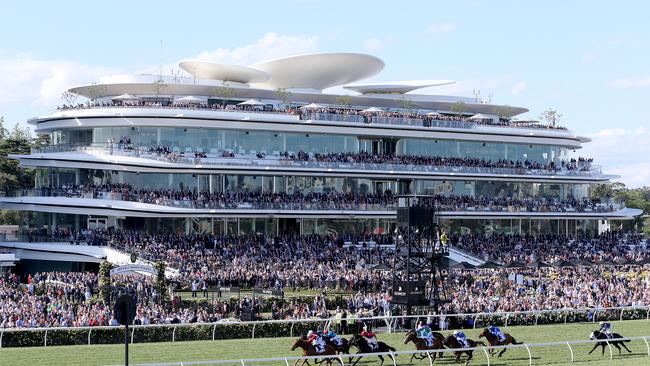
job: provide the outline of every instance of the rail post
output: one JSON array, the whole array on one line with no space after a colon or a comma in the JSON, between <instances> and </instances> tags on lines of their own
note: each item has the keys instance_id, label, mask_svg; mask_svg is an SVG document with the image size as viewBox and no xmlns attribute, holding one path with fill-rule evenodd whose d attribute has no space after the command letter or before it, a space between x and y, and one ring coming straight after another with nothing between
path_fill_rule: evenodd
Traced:
<instances>
[{"instance_id":1,"label":"rail post","mask_svg":"<svg viewBox=\"0 0 650 366\"><path fill-rule=\"evenodd\" d=\"M608 346L610 356L610 360L614 359L613 358L613 354L612 347L609 341L610 340L606 340L606 342Z\"/></svg>"},{"instance_id":2,"label":"rail post","mask_svg":"<svg viewBox=\"0 0 650 366\"><path fill-rule=\"evenodd\" d=\"M393 362L393 366L397 366L396 361L395 355L394 355L392 351L389 350L389 353Z\"/></svg>"},{"instance_id":3,"label":"rail post","mask_svg":"<svg viewBox=\"0 0 650 366\"><path fill-rule=\"evenodd\" d=\"M647 340L646 337L641 338L643 339L646 345L647 351L648 356L650 357L650 345Z\"/></svg>"},{"instance_id":4,"label":"rail post","mask_svg":"<svg viewBox=\"0 0 650 366\"><path fill-rule=\"evenodd\" d=\"M539 313L535 313L535 324L537 327L538 323Z\"/></svg>"},{"instance_id":5,"label":"rail post","mask_svg":"<svg viewBox=\"0 0 650 366\"><path fill-rule=\"evenodd\" d=\"M567 322L567 319L568 311L565 311L564 314L564 324L568 323Z\"/></svg>"},{"instance_id":6,"label":"rail post","mask_svg":"<svg viewBox=\"0 0 650 366\"><path fill-rule=\"evenodd\" d=\"M291 322L290 331L290 337L293 337L293 330L295 322Z\"/></svg>"},{"instance_id":7,"label":"rail post","mask_svg":"<svg viewBox=\"0 0 650 366\"><path fill-rule=\"evenodd\" d=\"M594 310L593 319L593 323L596 323L597 322L597 318L598 312L597 310Z\"/></svg>"},{"instance_id":8,"label":"rail post","mask_svg":"<svg viewBox=\"0 0 650 366\"><path fill-rule=\"evenodd\" d=\"M252 339L256 338L255 337L255 333L256 323L253 324L252 333Z\"/></svg>"},{"instance_id":9,"label":"rail post","mask_svg":"<svg viewBox=\"0 0 650 366\"><path fill-rule=\"evenodd\" d=\"M566 342L567 345L569 349L571 357L571 363L575 362L574 361L574 353L572 348L569 342Z\"/></svg>"},{"instance_id":10,"label":"rail post","mask_svg":"<svg viewBox=\"0 0 650 366\"><path fill-rule=\"evenodd\" d=\"M505 318L505 322L504 327L508 327L508 322L510 313L507 313Z\"/></svg>"},{"instance_id":11,"label":"rail post","mask_svg":"<svg viewBox=\"0 0 650 366\"><path fill-rule=\"evenodd\" d=\"M341 354L339 352L338 358L341 363L342 366L346 365L345 364L343 360L343 358Z\"/></svg>"},{"instance_id":12,"label":"rail post","mask_svg":"<svg viewBox=\"0 0 650 366\"><path fill-rule=\"evenodd\" d=\"M284 362L285 360L285 365L287 366L291 366L290 365L288 361L287 357L285 357Z\"/></svg>"},{"instance_id":13,"label":"rail post","mask_svg":"<svg viewBox=\"0 0 650 366\"><path fill-rule=\"evenodd\" d=\"M212 335L212 339L214 342L215 338L215 335L217 324L216 322L213 327Z\"/></svg>"},{"instance_id":14,"label":"rail post","mask_svg":"<svg viewBox=\"0 0 650 366\"><path fill-rule=\"evenodd\" d=\"M175 334L177 327L174 326L173 328L172 337L172 342L175 342Z\"/></svg>"},{"instance_id":15,"label":"rail post","mask_svg":"<svg viewBox=\"0 0 650 366\"><path fill-rule=\"evenodd\" d=\"M528 353L529 359L529 366L532 366L532 354L528 345L526 344L524 344L525 347Z\"/></svg>"},{"instance_id":16,"label":"rail post","mask_svg":"<svg viewBox=\"0 0 650 366\"><path fill-rule=\"evenodd\" d=\"M47 335L48 329L45 329L44 340L44 347L47 347Z\"/></svg>"},{"instance_id":17,"label":"rail post","mask_svg":"<svg viewBox=\"0 0 650 366\"><path fill-rule=\"evenodd\" d=\"M620 320L622 323L623 319L623 314L625 309L623 307L620 312L619 322Z\"/></svg>"},{"instance_id":18,"label":"rail post","mask_svg":"<svg viewBox=\"0 0 650 366\"><path fill-rule=\"evenodd\" d=\"M0 330L0 348L2 348L2 340L4 332L4 330Z\"/></svg>"},{"instance_id":19,"label":"rail post","mask_svg":"<svg viewBox=\"0 0 650 366\"><path fill-rule=\"evenodd\" d=\"M487 361L487 366L490 366L490 357L488 352L485 347L486 346L482 346L482 349L486 357Z\"/></svg>"},{"instance_id":20,"label":"rail post","mask_svg":"<svg viewBox=\"0 0 650 366\"><path fill-rule=\"evenodd\" d=\"M433 366L433 362L432 355L431 357L430 351L427 350L427 354L429 361L429 365L432 366Z\"/></svg>"},{"instance_id":21,"label":"rail post","mask_svg":"<svg viewBox=\"0 0 650 366\"><path fill-rule=\"evenodd\" d=\"M646 320L650 320L650 307L648 307L647 312Z\"/></svg>"},{"instance_id":22,"label":"rail post","mask_svg":"<svg viewBox=\"0 0 650 366\"><path fill-rule=\"evenodd\" d=\"M473 325L473 329L476 329L476 326L479 315L477 315L479 314L475 315Z\"/></svg>"},{"instance_id":23,"label":"rail post","mask_svg":"<svg viewBox=\"0 0 650 366\"><path fill-rule=\"evenodd\" d=\"M131 339L130 343L133 344L134 342L134 337L135 327L132 327L131 334Z\"/></svg>"},{"instance_id":24,"label":"rail post","mask_svg":"<svg viewBox=\"0 0 650 366\"><path fill-rule=\"evenodd\" d=\"M244 360L242 359L240 359L240 361L242 365L243 366L245 366Z\"/></svg>"},{"instance_id":25,"label":"rail post","mask_svg":"<svg viewBox=\"0 0 650 366\"><path fill-rule=\"evenodd\" d=\"M89 328L88 335L88 345L92 344L91 343L91 338L92 328Z\"/></svg>"}]
</instances>

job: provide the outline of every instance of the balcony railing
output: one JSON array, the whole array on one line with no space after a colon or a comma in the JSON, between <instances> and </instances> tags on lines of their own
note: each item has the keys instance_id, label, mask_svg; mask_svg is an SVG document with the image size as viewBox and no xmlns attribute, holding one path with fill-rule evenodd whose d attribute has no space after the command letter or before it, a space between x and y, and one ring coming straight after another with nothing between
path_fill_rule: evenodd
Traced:
<instances>
[{"instance_id":1,"label":"balcony railing","mask_svg":"<svg viewBox=\"0 0 650 366\"><path fill-rule=\"evenodd\" d=\"M99 153L107 155L132 157L179 164L210 166L228 166L266 168L302 168L323 170L327 171L340 170L380 172L385 174L417 172L424 173L469 174L502 175L581 177L597 177L602 175L601 166L590 164L580 164L579 169L568 169L560 167L553 169L506 168L498 167L470 166L455 166L375 163L357 162L331 162L288 160L272 154L260 159L253 155L239 155L239 157L223 157L219 154L208 153L205 157L195 157L193 152L188 152L188 157L180 150L175 149L173 154L160 154L149 150L145 147L121 147L117 143L112 147L106 147L106 144L95 144L91 146L61 145L53 145L32 149L32 154L78 151L85 151Z\"/></svg>"},{"instance_id":2,"label":"balcony railing","mask_svg":"<svg viewBox=\"0 0 650 366\"><path fill-rule=\"evenodd\" d=\"M325 201L311 202L267 202L252 200L245 200L226 202L201 198L195 200L189 199L177 199L162 197L154 197L130 193L106 191L74 189L57 189L43 188L41 189L17 190L9 194L14 197L62 197L126 201L180 208L193 209L226 210L280 210L295 211L318 210L359 211L392 211L397 209L396 198L379 203ZM575 207L564 204L555 204L551 202L542 202L525 205L481 205L460 203L456 204L443 204L435 203L436 210L447 212L484 212L488 213L499 212L509 213L524 212L549 212L560 212L607 213L625 208L624 203L614 202L601 203L596 205Z\"/></svg>"}]
</instances>

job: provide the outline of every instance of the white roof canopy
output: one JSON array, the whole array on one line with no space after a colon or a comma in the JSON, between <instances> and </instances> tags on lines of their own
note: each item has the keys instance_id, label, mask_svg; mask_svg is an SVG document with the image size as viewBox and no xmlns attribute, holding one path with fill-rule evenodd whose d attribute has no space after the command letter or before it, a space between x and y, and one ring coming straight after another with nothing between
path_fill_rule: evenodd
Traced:
<instances>
[{"instance_id":1,"label":"white roof canopy","mask_svg":"<svg viewBox=\"0 0 650 366\"><path fill-rule=\"evenodd\" d=\"M325 109L326 107L322 105L315 103L312 103L308 104L299 108L300 109Z\"/></svg>"},{"instance_id":2,"label":"white roof canopy","mask_svg":"<svg viewBox=\"0 0 650 366\"><path fill-rule=\"evenodd\" d=\"M111 98L111 100L124 101L138 100L139 98L133 95L129 94L124 94Z\"/></svg>"},{"instance_id":3,"label":"white roof canopy","mask_svg":"<svg viewBox=\"0 0 650 366\"><path fill-rule=\"evenodd\" d=\"M241 105L243 106L247 105L252 106L263 106L267 104L257 99L249 99L245 101L237 104L237 105Z\"/></svg>"},{"instance_id":4,"label":"white roof canopy","mask_svg":"<svg viewBox=\"0 0 650 366\"><path fill-rule=\"evenodd\" d=\"M499 117L495 115L479 113L472 116L467 119L485 120L489 120L498 121L499 119Z\"/></svg>"},{"instance_id":5,"label":"white roof canopy","mask_svg":"<svg viewBox=\"0 0 650 366\"><path fill-rule=\"evenodd\" d=\"M208 102L204 99L193 96L189 95L191 96L186 96L175 100L175 103L181 103L200 104L204 104Z\"/></svg>"},{"instance_id":6,"label":"white roof canopy","mask_svg":"<svg viewBox=\"0 0 650 366\"><path fill-rule=\"evenodd\" d=\"M379 108L375 107L372 107L362 110L363 113L374 113L383 112L383 110Z\"/></svg>"}]
</instances>

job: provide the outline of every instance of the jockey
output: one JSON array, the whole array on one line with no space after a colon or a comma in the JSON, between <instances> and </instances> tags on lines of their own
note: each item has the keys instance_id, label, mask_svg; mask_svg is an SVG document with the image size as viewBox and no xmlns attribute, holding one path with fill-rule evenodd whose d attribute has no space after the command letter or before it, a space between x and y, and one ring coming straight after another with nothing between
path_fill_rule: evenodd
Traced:
<instances>
[{"instance_id":1,"label":"jockey","mask_svg":"<svg viewBox=\"0 0 650 366\"><path fill-rule=\"evenodd\" d=\"M488 331L495 336L497 336L499 341L500 342L504 342L506 338L504 334L501 332L500 328L490 324L489 326L488 324Z\"/></svg>"},{"instance_id":2,"label":"jockey","mask_svg":"<svg viewBox=\"0 0 650 366\"><path fill-rule=\"evenodd\" d=\"M457 331L459 330L455 330L453 333L454 336L458 342L460 342L463 347L469 347L469 343L467 339L465 334L462 332Z\"/></svg>"},{"instance_id":3,"label":"jockey","mask_svg":"<svg viewBox=\"0 0 650 366\"><path fill-rule=\"evenodd\" d=\"M427 347L431 347L433 343L433 335L431 329L424 321L420 321L416 329L416 336L421 339L423 339L426 341Z\"/></svg>"},{"instance_id":4,"label":"jockey","mask_svg":"<svg viewBox=\"0 0 650 366\"><path fill-rule=\"evenodd\" d=\"M325 328L323 332L323 337L330 340L333 343L338 347L342 346L342 342L343 342L339 335L337 334L333 331L331 329Z\"/></svg>"},{"instance_id":5,"label":"jockey","mask_svg":"<svg viewBox=\"0 0 650 366\"><path fill-rule=\"evenodd\" d=\"M310 330L307 334L307 341L311 342L311 343L315 348L317 353L321 353L325 351L325 342L323 338L320 334Z\"/></svg>"},{"instance_id":6,"label":"jockey","mask_svg":"<svg viewBox=\"0 0 650 366\"><path fill-rule=\"evenodd\" d=\"M378 347L378 341L376 337L375 333L372 332L367 330L367 327L364 326L363 330L360 334L361 336L365 338L372 351L375 351Z\"/></svg>"},{"instance_id":7,"label":"jockey","mask_svg":"<svg viewBox=\"0 0 650 366\"><path fill-rule=\"evenodd\" d=\"M606 334L608 338L611 338L612 336L612 327L611 323L607 322L600 321L599 323L600 327L599 331Z\"/></svg>"}]
</instances>

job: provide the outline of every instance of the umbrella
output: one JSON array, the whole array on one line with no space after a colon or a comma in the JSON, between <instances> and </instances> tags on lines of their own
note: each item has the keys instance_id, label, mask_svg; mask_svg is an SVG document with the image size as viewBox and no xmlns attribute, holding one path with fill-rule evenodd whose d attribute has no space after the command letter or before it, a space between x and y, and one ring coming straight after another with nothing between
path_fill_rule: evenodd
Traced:
<instances>
[{"instance_id":1,"label":"umbrella","mask_svg":"<svg viewBox=\"0 0 650 366\"><path fill-rule=\"evenodd\" d=\"M623 265L628 264L629 261L627 259L623 258L617 258L613 260L615 261L614 262L619 265Z\"/></svg>"},{"instance_id":2,"label":"umbrella","mask_svg":"<svg viewBox=\"0 0 650 366\"><path fill-rule=\"evenodd\" d=\"M531 263L531 267L536 268L546 268L551 267L550 265L544 262L543 262L537 261L539 262L535 262Z\"/></svg>"},{"instance_id":3,"label":"umbrella","mask_svg":"<svg viewBox=\"0 0 650 366\"><path fill-rule=\"evenodd\" d=\"M594 264L594 263L587 260L577 260L572 263L577 267L584 266L593 266Z\"/></svg>"},{"instance_id":4,"label":"umbrella","mask_svg":"<svg viewBox=\"0 0 650 366\"><path fill-rule=\"evenodd\" d=\"M505 268L524 268L525 266L525 265L519 262L514 261L506 265Z\"/></svg>"},{"instance_id":5,"label":"umbrella","mask_svg":"<svg viewBox=\"0 0 650 366\"><path fill-rule=\"evenodd\" d=\"M183 97L175 100L175 103L183 103L198 104L205 103L207 102L203 99L193 96L190 95L190 96Z\"/></svg>"},{"instance_id":6,"label":"umbrella","mask_svg":"<svg viewBox=\"0 0 650 366\"><path fill-rule=\"evenodd\" d=\"M243 102L237 104L237 105L241 105L260 106L264 106L267 104L256 99L250 99Z\"/></svg>"},{"instance_id":7,"label":"umbrella","mask_svg":"<svg viewBox=\"0 0 650 366\"><path fill-rule=\"evenodd\" d=\"M374 266L369 269L374 270L386 271L391 270L391 268L385 264L382 263Z\"/></svg>"},{"instance_id":8,"label":"umbrella","mask_svg":"<svg viewBox=\"0 0 650 366\"><path fill-rule=\"evenodd\" d=\"M365 113L372 113L383 112L383 110L379 108L375 107L371 107L366 109L365 109L360 112Z\"/></svg>"},{"instance_id":9,"label":"umbrella","mask_svg":"<svg viewBox=\"0 0 650 366\"><path fill-rule=\"evenodd\" d=\"M488 120L494 120L499 118L493 115L478 113L469 118L469 119Z\"/></svg>"},{"instance_id":10,"label":"umbrella","mask_svg":"<svg viewBox=\"0 0 650 366\"><path fill-rule=\"evenodd\" d=\"M598 261L598 265L603 266L613 266L617 264L608 260L603 260L599 262Z\"/></svg>"},{"instance_id":11,"label":"umbrella","mask_svg":"<svg viewBox=\"0 0 650 366\"><path fill-rule=\"evenodd\" d=\"M486 261L486 262L478 266L478 268L485 269L495 269L500 268L502 267L498 264L494 262L490 261Z\"/></svg>"},{"instance_id":12,"label":"umbrella","mask_svg":"<svg viewBox=\"0 0 650 366\"><path fill-rule=\"evenodd\" d=\"M564 260L558 260L558 261L551 263L551 266L558 268L569 267L574 267L576 266L572 263L568 261Z\"/></svg>"},{"instance_id":13,"label":"umbrella","mask_svg":"<svg viewBox=\"0 0 650 366\"><path fill-rule=\"evenodd\" d=\"M465 261L463 261L461 262L453 265L450 267L457 269L474 269L477 267Z\"/></svg>"},{"instance_id":14,"label":"umbrella","mask_svg":"<svg viewBox=\"0 0 650 366\"><path fill-rule=\"evenodd\" d=\"M326 107L322 105L314 103L309 103L311 104L308 104L299 108L300 109L325 109Z\"/></svg>"},{"instance_id":15,"label":"umbrella","mask_svg":"<svg viewBox=\"0 0 650 366\"><path fill-rule=\"evenodd\" d=\"M123 101L138 100L139 98L133 95L129 94L124 94L111 98L112 100Z\"/></svg>"}]
</instances>

